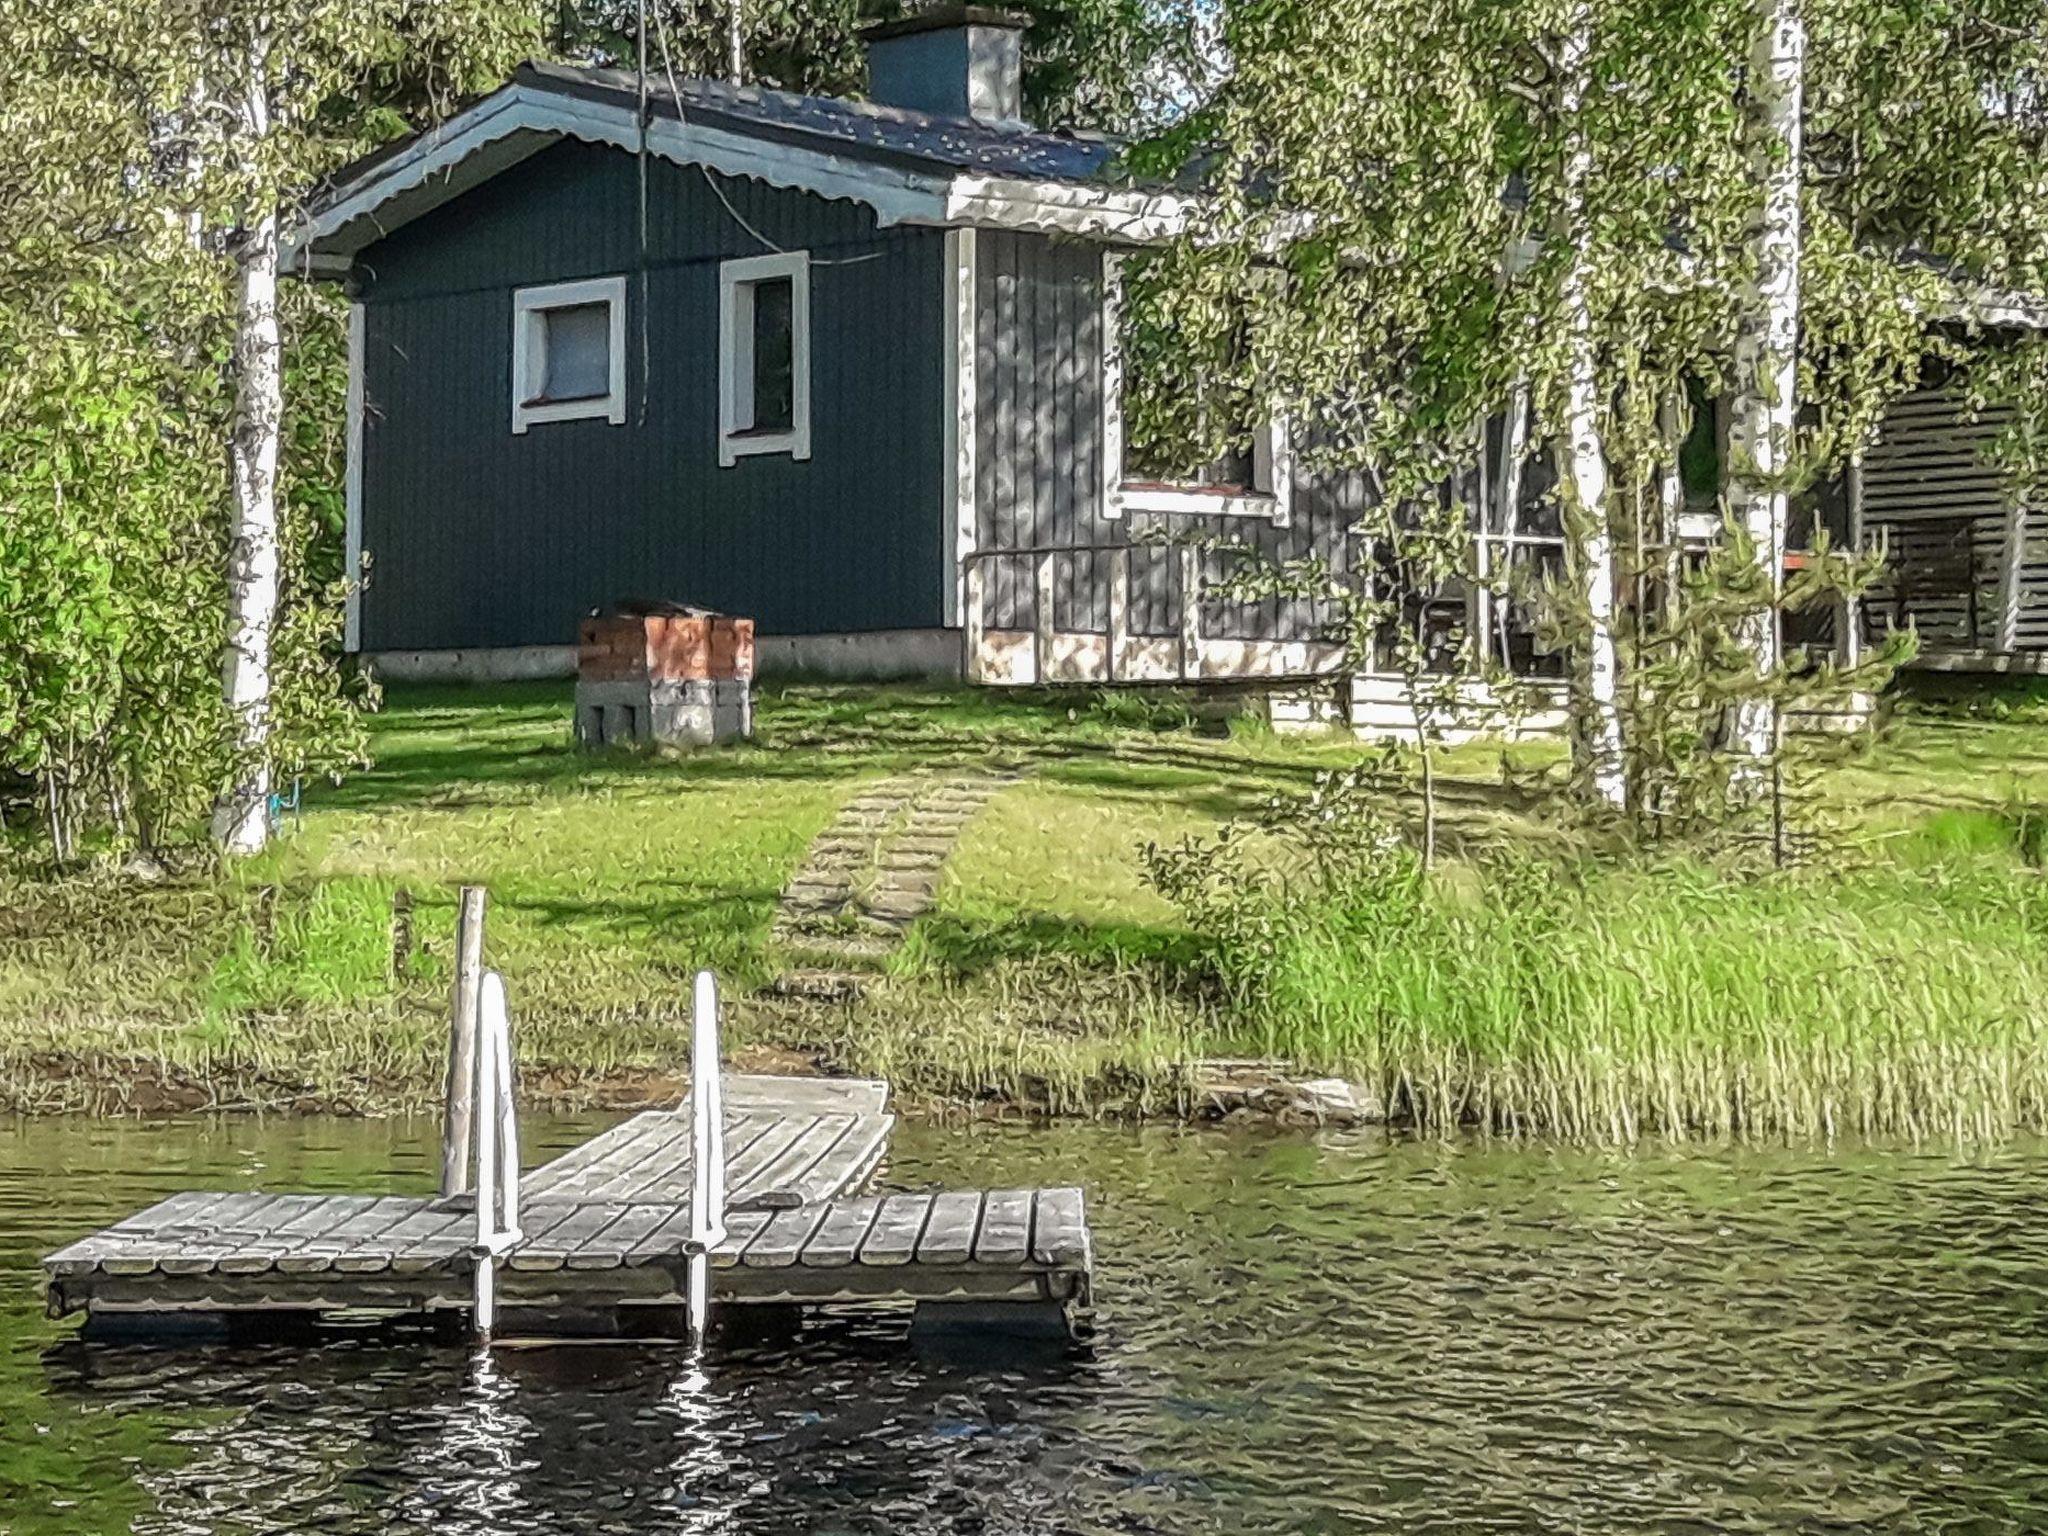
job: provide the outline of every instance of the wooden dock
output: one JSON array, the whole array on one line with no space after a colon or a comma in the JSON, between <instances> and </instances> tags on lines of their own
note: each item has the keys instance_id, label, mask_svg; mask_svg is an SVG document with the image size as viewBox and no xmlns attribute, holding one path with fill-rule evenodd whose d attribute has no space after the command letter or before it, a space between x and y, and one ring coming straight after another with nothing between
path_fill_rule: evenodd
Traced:
<instances>
[{"instance_id":1,"label":"wooden dock","mask_svg":"<svg viewBox=\"0 0 2048 1536\"><path fill-rule=\"evenodd\" d=\"M495 1191L486 1150L480 1190L433 1197L181 1192L44 1258L48 1312L128 1322L168 1314L471 1314L479 1334L497 1326L541 1334L662 1332L662 1318L683 1312L696 1333L710 1304L914 1304L922 1321L1036 1333L1068 1328L1090 1301L1092 1251L1081 1192L1073 1187L864 1195L885 1154L892 1125L885 1083L721 1074L700 1020L700 1076L686 1105L636 1115L544 1166L503 1179L510 1191ZM514 1151L504 1165L517 1170L515 1124L497 1127ZM699 1113L724 1134L698 1136ZM500 1099L511 1119L509 1081Z\"/></svg>"}]
</instances>

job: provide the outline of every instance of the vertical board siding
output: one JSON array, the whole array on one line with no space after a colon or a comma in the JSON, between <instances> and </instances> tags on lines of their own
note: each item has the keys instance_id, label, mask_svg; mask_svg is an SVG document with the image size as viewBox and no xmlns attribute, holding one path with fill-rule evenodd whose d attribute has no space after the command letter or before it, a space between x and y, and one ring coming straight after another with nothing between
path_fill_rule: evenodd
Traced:
<instances>
[{"instance_id":1,"label":"vertical board siding","mask_svg":"<svg viewBox=\"0 0 2048 1536\"><path fill-rule=\"evenodd\" d=\"M357 264L366 325L363 645L371 651L568 643L583 612L626 596L669 597L753 616L766 634L936 626L942 622L943 236L938 230L879 230L867 209L745 180L720 180L730 211L698 169L650 161L648 271L639 276L637 166L631 155L564 142L370 248ZM811 250L812 459L764 455L718 465L718 265L763 251L747 224L778 247ZM512 291L518 286L627 272L627 424L571 420L510 432Z\"/></svg>"},{"instance_id":2,"label":"vertical board siding","mask_svg":"<svg viewBox=\"0 0 2048 1536\"><path fill-rule=\"evenodd\" d=\"M1119 555L1102 548L1167 536L1207 535L1235 547L1205 556L1207 576L1217 581L1247 556L1278 563L1318 554L1341 574L1350 568L1349 529L1373 503L1364 476L1315 474L1297 464L1291 526L1282 529L1256 519L1142 516L1108 520L1102 506L1103 338L1103 248L1050 236L984 231L981 240L977 341L980 471L977 501L977 547L983 550L1053 548L1077 553L1057 558L1054 628L1103 634ZM1326 604L1274 598L1252 603L1223 602L1212 596L1203 601L1204 632L1223 639L1295 640L1322 638L1335 617ZM1181 607L1179 560L1173 550L1147 547L1131 551L1129 627L1138 636L1178 635ZM986 561L987 623L993 628L1034 628L1033 561L1021 557Z\"/></svg>"},{"instance_id":3,"label":"vertical board siding","mask_svg":"<svg viewBox=\"0 0 2048 1536\"><path fill-rule=\"evenodd\" d=\"M1996 648L2000 642L2002 580L2007 551L2008 481L1991 456L1991 445L2010 413L1996 406L1973 420L1962 397L1943 388L1922 388L1891 405L1878 441L1864 457L1862 514L1866 541L1874 544L1883 538L1899 559L1864 596L1865 614L1879 627L1894 621L1913 623L1930 650ZM2022 541L2019 643L2026 647L2048 643L2048 562L2033 541ZM1916 557L1931 561L1937 548L1959 565L1967 555L1968 580L1930 580L1931 570L1909 570Z\"/></svg>"}]
</instances>

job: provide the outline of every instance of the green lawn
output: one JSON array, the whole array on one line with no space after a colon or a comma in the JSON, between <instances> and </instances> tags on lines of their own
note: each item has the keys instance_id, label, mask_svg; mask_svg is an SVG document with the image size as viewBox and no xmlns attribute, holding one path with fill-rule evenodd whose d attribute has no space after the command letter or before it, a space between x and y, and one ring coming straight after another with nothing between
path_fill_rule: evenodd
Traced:
<instances>
[{"instance_id":1,"label":"green lawn","mask_svg":"<svg viewBox=\"0 0 2048 1536\"><path fill-rule=\"evenodd\" d=\"M198 871L146 886L105 874L48 881L21 854L0 872L0 1097L27 1108L167 1102L429 1104L439 1074L454 886L490 887L489 960L508 976L532 1098L660 1091L680 1056L689 975L711 965L735 996L734 1049L893 1075L906 1089L956 1101L998 1094L1060 1108L1173 1103L1195 1057L1249 1052L1398 1085L1425 1070L1441 1074L1446 1104L1523 1102L1537 1057L1608 1052L1669 1020L1687 1043L1587 1099L1639 1106L1686 1072L1709 1100L1731 1057L1710 1020L1737 1019L1744 1036L1829 1054L1911 1024L1885 1011L1899 989L1940 1026L1984 1022L2002 1054L1968 1070L2011 1070L2048 988L2033 893L2048 801L2048 690L1911 698L1877 744L1830 774L1825 794L1840 826L1829 871L1761 887L1702 876L1559 876L1576 893L1541 932L1488 907L1454 867L1433 908L1402 918L1401 941L1324 907L1286 908L1271 961L1249 981L1144 880L1140 845L1207 833L1361 752L1335 737L1285 737L1169 701L913 689L765 688L754 744L691 755L581 754L569 742L567 685L395 690L373 728L376 768L337 786L316 786L271 853L224 876ZM928 915L865 1003L848 1011L749 999L786 965L767 936L776 895L835 808L881 775L954 762L1026 769L966 830ZM1499 786L1497 753L1474 747L1452 757L1447 795L1452 847L1555 843L1540 811ZM2031 1065L2000 1117L2030 1114Z\"/></svg>"}]
</instances>

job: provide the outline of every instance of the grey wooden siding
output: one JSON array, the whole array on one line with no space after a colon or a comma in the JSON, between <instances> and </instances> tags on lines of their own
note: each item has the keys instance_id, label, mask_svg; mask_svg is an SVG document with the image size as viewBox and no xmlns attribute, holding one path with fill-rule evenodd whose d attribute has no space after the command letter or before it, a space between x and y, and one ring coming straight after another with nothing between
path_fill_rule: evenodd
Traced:
<instances>
[{"instance_id":1,"label":"grey wooden siding","mask_svg":"<svg viewBox=\"0 0 2048 1536\"><path fill-rule=\"evenodd\" d=\"M613 149L563 142L366 250L355 277L366 310L364 540L370 566L363 607L366 650L566 643L580 614L625 595L671 597L753 616L766 634L935 626L943 620L943 235L933 230L879 230L865 208L743 180L722 181L730 212L697 169L649 162L649 252L644 290L638 269L636 160ZM811 250L812 459L764 456L717 464L718 262L763 251L741 219L779 247ZM628 277L627 424L575 420L510 432L512 290L518 286L621 273Z\"/></svg>"},{"instance_id":2,"label":"grey wooden siding","mask_svg":"<svg viewBox=\"0 0 2048 1536\"><path fill-rule=\"evenodd\" d=\"M2001 648L2003 583L2008 559L2009 487L1990 450L2010 415L1998 406L1973 419L1962 396L1946 388L1930 386L1906 396L1888 409L1879 440L1864 457L1862 510L1865 539L1886 544L1892 566L1865 596L1865 612L1874 627L1914 625L1928 650ZM2048 643L2048 547L2037 537L2021 540L2019 646L2032 648Z\"/></svg>"},{"instance_id":3,"label":"grey wooden siding","mask_svg":"<svg viewBox=\"0 0 2048 1536\"><path fill-rule=\"evenodd\" d=\"M985 231L978 235L977 359L978 419L977 549L985 551L1059 549L1055 562L1054 629L1106 634L1117 546L1132 546L1130 629L1140 635L1176 635L1181 608L1178 552L1145 543L1163 534L1210 537L1233 545L1205 556L1206 579L1219 580L1249 553L1276 563L1318 554L1346 573L1353 553L1347 531L1373 503L1364 477L1297 469L1290 526L1283 529L1257 519L1139 515L1116 522L1102 515L1102 247L1048 236ZM1221 639L1294 640L1320 637L1335 616L1318 605L1277 599L1233 604L1211 596L1203 601L1202 632ZM985 561L985 590L990 628L1029 629L1036 623L1033 556Z\"/></svg>"}]
</instances>

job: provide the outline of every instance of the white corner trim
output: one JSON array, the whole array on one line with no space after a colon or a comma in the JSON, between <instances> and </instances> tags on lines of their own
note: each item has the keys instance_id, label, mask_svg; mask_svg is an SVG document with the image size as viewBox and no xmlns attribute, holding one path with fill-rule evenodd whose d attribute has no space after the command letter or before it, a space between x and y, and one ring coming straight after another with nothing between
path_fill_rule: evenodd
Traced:
<instances>
[{"instance_id":1,"label":"white corner trim","mask_svg":"<svg viewBox=\"0 0 2048 1536\"><path fill-rule=\"evenodd\" d=\"M719 268L719 463L730 468L742 457L784 453L799 461L811 458L811 355L809 281L809 252L798 250L727 260ZM753 332L753 292L755 284L777 278L789 278L792 292L792 423L789 431L758 435L751 431L754 381Z\"/></svg>"},{"instance_id":2,"label":"white corner trim","mask_svg":"<svg viewBox=\"0 0 2048 1536\"><path fill-rule=\"evenodd\" d=\"M523 435L532 425L597 417L622 426L626 419L626 277L616 275L515 289L513 294L511 392L511 431ZM542 401L532 397L546 368L544 315L550 310L596 303L608 305L608 378L606 395L559 401Z\"/></svg>"},{"instance_id":3,"label":"white corner trim","mask_svg":"<svg viewBox=\"0 0 2048 1536\"><path fill-rule=\"evenodd\" d=\"M358 653L362 647L362 587L366 313L361 300L350 303L348 323L344 495L345 499L345 539L344 562L345 595L343 652Z\"/></svg>"},{"instance_id":4,"label":"white corner trim","mask_svg":"<svg viewBox=\"0 0 2048 1536\"><path fill-rule=\"evenodd\" d=\"M1283 416L1264 423L1253 434L1254 492L1232 493L1196 486L1168 486L1126 483L1124 457L1122 322L1124 254L1105 250L1103 257L1102 300L1102 410L1101 501L1104 518L1118 521L1130 513L1258 518L1280 527L1290 526L1293 497L1293 460L1290 430Z\"/></svg>"},{"instance_id":5,"label":"white corner trim","mask_svg":"<svg viewBox=\"0 0 2048 1536\"><path fill-rule=\"evenodd\" d=\"M957 626L966 606L966 576L978 541L978 380L977 376L978 254L977 232L972 227L946 231L944 306L945 337L943 411L944 542L947 555L943 605L946 625Z\"/></svg>"},{"instance_id":6,"label":"white corner trim","mask_svg":"<svg viewBox=\"0 0 2048 1536\"><path fill-rule=\"evenodd\" d=\"M1102 447L1099 470L1101 476L1100 497L1102 515L1109 520L1120 520L1124 514L1122 491L1124 451L1123 392L1124 373L1122 342L1124 254L1105 249L1102 259L1102 347Z\"/></svg>"}]
</instances>

